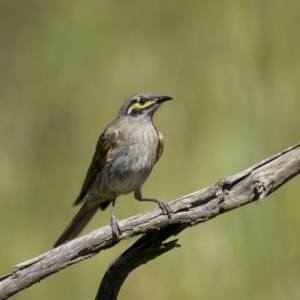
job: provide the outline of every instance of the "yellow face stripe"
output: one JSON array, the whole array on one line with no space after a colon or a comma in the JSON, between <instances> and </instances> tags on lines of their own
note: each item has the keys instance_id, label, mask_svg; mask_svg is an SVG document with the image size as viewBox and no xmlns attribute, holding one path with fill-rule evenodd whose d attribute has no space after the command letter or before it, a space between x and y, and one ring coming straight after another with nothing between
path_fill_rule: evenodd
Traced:
<instances>
[{"instance_id":1,"label":"yellow face stripe","mask_svg":"<svg viewBox=\"0 0 300 300\"><path fill-rule=\"evenodd\" d=\"M129 108L127 112L127 114L131 114L133 110L136 113L142 112L145 108L149 107L155 104L155 101L151 99L147 99L139 97L135 98L137 99L134 99Z\"/></svg>"},{"instance_id":2,"label":"yellow face stripe","mask_svg":"<svg viewBox=\"0 0 300 300\"><path fill-rule=\"evenodd\" d=\"M143 109L151 105L153 103L151 102L153 101L149 100L147 101L143 104L137 103L139 102L134 103L131 105L131 109Z\"/></svg>"}]
</instances>

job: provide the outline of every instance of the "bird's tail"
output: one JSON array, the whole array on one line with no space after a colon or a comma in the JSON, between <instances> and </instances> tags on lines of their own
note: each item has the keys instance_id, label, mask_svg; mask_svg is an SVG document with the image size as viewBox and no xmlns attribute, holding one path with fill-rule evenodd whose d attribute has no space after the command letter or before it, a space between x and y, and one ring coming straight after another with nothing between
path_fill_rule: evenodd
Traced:
<instances>
[{"instance_id":1,"label":"bird's tail","mask_svg":"<svg viewBox=\"0 0 300 300\"><path fill-rule=\"evenodd\" d=\"M80 210L79 211L74 217L72 220L64 230L54 245L54 248L76 237L82 230L97 211L100 208L97 206L91 207L93 208L88 207L87 203L84 203Z\"/></svg>"}]
</instances>

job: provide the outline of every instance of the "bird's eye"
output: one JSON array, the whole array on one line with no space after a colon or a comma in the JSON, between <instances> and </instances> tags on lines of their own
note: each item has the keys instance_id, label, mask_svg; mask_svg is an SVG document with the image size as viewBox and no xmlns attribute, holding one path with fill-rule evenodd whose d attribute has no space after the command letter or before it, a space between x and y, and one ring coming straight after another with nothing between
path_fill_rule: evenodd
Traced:
<instances>
[{"instance_id":1,"label":"bird's eye","mask_svg":"<svg viewBox=\"0 0 300 300\"><path fill-rule=\"evenodd\" d=\"M150 106L151 106L152 102L146 98L144 97L136 97L131 104L129 110L128 108L127 114L131 114L133 112L131 111L138 112L136 111L140 112L145 111L143 110Z\"/></svg>"},{"instance_id":2,"label":"bird's eye","mask_svg":"<svg viewBox=\"0 0 300 300\"><path fill-rule=\"evenodd\" d=\"M140 98L139 100L139 104L142 105L143 105L148 101L144 98Z\"/></svg>"}]
</instances>

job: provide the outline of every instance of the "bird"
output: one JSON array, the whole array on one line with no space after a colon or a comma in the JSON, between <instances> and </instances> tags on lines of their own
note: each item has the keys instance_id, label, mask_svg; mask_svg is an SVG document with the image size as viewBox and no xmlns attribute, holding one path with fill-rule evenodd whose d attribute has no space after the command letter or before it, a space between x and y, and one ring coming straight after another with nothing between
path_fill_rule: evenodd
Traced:
<instances>
[{"instance_id":1,"label":"bird","mask_svg":"<svg viewBox=\"0 0 300 300\"><path fill-rule=\"evenodd\" d=\"M169 205L160 199L143 197L141 188L149 176L155 164L160 158L163 152L164 146L164 140L163 136L156 128L153 123L153 115L164 102L174 99L169 96L161 96L151 93L143 92L131 96L124 103L120 109L116 119L105 128L101 134L96 145L95 151L80 192L74 204L75 205L82 204L81 208L68 225L54 244L54 248L59 246L64 243L75 238L99 209L104 211L111 204L111 226L113 238L119 239L122 233L118 220L115 216L115 208L116 200L119 196L128 194L134 191L134 198L139 201L145 201L156 202L164 214L171 218L171 211Z\"/></svg>"}]
</instances>

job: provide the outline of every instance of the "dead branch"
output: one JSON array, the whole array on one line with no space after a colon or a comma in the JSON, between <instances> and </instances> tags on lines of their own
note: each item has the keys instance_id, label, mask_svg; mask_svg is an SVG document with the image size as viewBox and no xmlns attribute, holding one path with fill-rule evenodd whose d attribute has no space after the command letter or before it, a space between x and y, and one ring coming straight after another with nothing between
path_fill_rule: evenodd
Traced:
<instances>
[{"instance_id":1,"label":"dead branch","mask_svg":"<svg viewBox=\"0 0 300 300\"><path fill-rule=\"evenodd\" d=\"M237 174L218 181L212 185L204 189L182 197L171 202L170 206L172 213L171 219L161 213L161 209L155 209L139 215L121 221L120 225L123 232L120 241L113 240L110 226L106 226L23 263L17 265L15 271L0 278L0 299L6 299L37 282L73 264L89 258L103 250L112 247L123 239L127 239L140 235L144 235L120 255L110 266L102 282L96 299L116 299L120 288L128 273L140 265L164 253L177 246L176 241L163 243L167 238L187 228L209 220L221 214L266 197L292 178L299 174L300 170L300 143L299 143ZM108 280L117 269L120 273L119 281L114 280L108 287ZM106 294L110 288L112 294ZM129 258L133 261L129 264Z\"/></svg>"}]
</instances>

